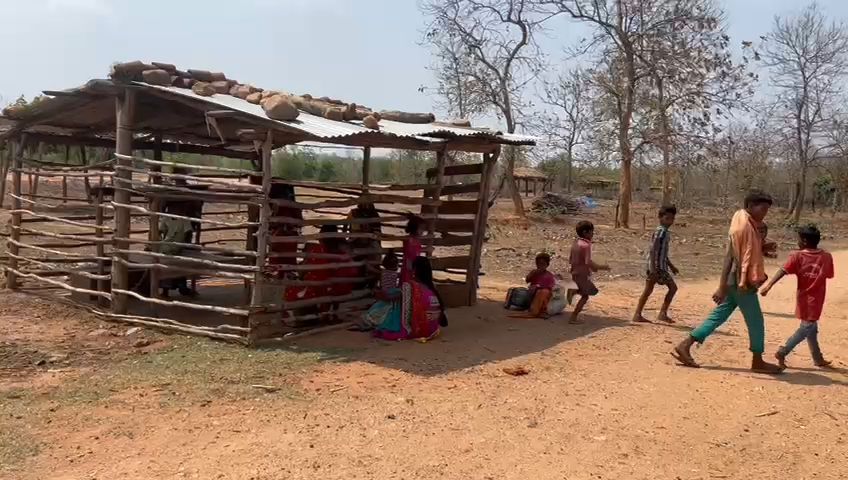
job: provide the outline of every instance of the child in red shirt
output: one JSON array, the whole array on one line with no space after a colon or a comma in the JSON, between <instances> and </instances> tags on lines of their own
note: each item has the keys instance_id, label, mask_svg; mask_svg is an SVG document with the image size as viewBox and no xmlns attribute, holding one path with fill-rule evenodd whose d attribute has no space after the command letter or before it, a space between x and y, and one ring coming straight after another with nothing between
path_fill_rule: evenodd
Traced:
<instances>
[{"instance_id":1,"label":"child in red shirt","mask_svg":"<svg viewBox=\"0 0 848 480\"><path fill-rule=\"evenodd\" d=\"M797 276L796 316L801 322L800 327L775 354L781 368L786 368L785 360L789 353L801 342L806 339L816 367L829 367L832 363L825 360L818 343L818 324L826 295L827 280L834 277L833 259L830 253L818 248L821 235L817 228L810 226L799 229L799 251L792 252L784 265L761 290L761 295L766 296L774 285L787 274Z\"/></svg>"},{"instance_id":2,"label":"child in red shirt","mask_svg":"<svg viewBox=\"0 0 848 480\"><path fill-rule=\"evenodd\" d=\"M574 324L580 324L579 315L591 296L597 295L598 290L591 278L592 273L601 270L609 270L609 266L597 264L591 260L591 246L594 233L594 225L589 221L580 221L576 226L577 237L572 245L569 259L573 281L578 289L569 289L567 293L567 300L570 305L573 296L579 294L581 297L570 316L569 323Z\"/></svg>"}]
</instances>

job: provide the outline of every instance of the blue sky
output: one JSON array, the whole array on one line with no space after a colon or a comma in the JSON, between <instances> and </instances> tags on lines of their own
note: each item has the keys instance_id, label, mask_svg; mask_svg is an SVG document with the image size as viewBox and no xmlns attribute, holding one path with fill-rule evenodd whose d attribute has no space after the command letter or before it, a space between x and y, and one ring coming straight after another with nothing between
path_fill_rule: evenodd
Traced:
<instances>
[{"instance_id":1,"label":"blue sky","mask_svg":"<svg viewBox=\"0 0 848 480\"><path fill-rule=\"evenodd\" d=\"M111 62L137 59L173 63L180 67L223 71L233 78L267 88L331 96L381 109L432 111L432 98L418 92L419 85L431 83L431 75L426 69L430 57L426 49L417 45L424 22L415 0L142 0L0 0L0 11L4 12L3 28L0 32L0 104L8 103L22 93L29 97L45 89L69 88L106 75ZM725 5L734 42L756 38L769 30L773 15L799 9L807 3L803 0L727 0ZM579 38L585 32L579 24L562 22L544 43L551 45ZM848 18L848 0L820 0L819 4L834 19Z\"/></svg>"}]
</instances>

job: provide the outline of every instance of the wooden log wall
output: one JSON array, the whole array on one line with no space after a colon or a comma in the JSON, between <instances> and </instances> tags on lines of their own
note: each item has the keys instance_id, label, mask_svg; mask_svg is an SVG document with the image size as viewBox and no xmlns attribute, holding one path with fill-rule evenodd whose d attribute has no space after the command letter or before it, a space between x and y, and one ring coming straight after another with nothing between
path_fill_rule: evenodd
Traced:
<instances>
[{"instance_id":1,"label":"wooden log wall","mask_svg":"<svg viewBox=\"0 0 848 480\"><path fill-rule=\"evenodd\" d=\"M270 150L274 142L270 135L262 147L261 171L195 165L164 161L160 152L154 152L154 160L132 155L121 141L108 171L24 162L25 137L14 148L7 168L13 175L10 199L12 208L7 277L9 289L25 289L35 282L72 295L62 298L107 319L250 344L338 324L358 317L374 302L374 288L383 256L391 247L399 251L409 213L419 213L429 227L422 240L427 247L434 269L444 276L460 275L472 280L449 278L438 285L450 307L473 303L485 225L491 157L479 164L447 166L441 153L425 184L399 185L342 184L283 180L270 177ZM201 226L206 238L182 242L159 239L159 221L188 221ZM202 278L197 298L161 297L158 281L176 276ZM204 286L217 282L244 285L246 294L225 302L204 293ZM68 181L57 196L44 182L38 195L22 188L24 174ZM175 200L202 202L204 210L190 215L163 210L165 204ZM351 250L314 252L307 244L339 240L355 247ZM274 184L288 184L295 188L295 199L268 198ZM374 206L379 217L349 218L350 210L366 203ZM195 312L194 318L222 317L215 325L198 325L185 319L184 312ZM447 179L457 176L480 176L469 183L444 186ZM129 100L125 96L118 109L119 117L131 126L131 112L122 114ZM286 291L302 292L309 288L315 295L285 296ZM357 269L358 275L339 277L340 269ZM179 247L179 254L161 254L162 247ZM328 269L330 275L316 279L308 273ZM353 228L380 225L379 232ZM335 232L320 231L329 224L339 229ZM112 178L114 183L99 184L100 177ZM77 195L83 181L89 194ZM237 181L245 177L256 179L247 184ZM280 234L280 226L293 227ZM335 288L350 283L354 288Z\"/></svg>"},{"instance_id":2,"label":"wooden log wall","mask_svg":"<svg viewBox=\"0 0 848 480\"><path fill-rule=\"evenodd\" d=\"M491 155L486 154L480 163L452 165L445 165L445 156L440 154L435 166L426 172L431 184L425 192L425 197L437 202L438 206L422 206L421 214L432 219L428 224L428 230L432 238L428 246L428 252L434 272L439 272L437 284L445 301L451 307L471 305L476 302L476 289L480 268L480 259L488 209L487 196L492 159ZM466 183L457 183L452 177L465 177ZM442 247L436 256L434 247Z\"/></svg>"}]
</instances>

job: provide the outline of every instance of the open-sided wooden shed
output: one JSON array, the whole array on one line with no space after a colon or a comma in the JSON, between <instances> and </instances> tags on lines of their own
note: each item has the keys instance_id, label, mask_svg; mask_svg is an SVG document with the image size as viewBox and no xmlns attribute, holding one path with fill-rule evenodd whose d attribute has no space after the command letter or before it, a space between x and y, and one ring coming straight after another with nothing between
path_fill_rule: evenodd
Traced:
<instances>
[{"instance_id":1,"label":"open-sided wooden shed","mask_svg":"<svg viewBox=\"0 0 848 480\"><path fill-rule=\"evenodd\" d=\"M276 253L268 246L282 242L300 245L328 238L367 239L376 247L354 252L354 261L341 262L328 254L323 268L375 267L386 248L401 241L407 212L422 215L428 227L423 240L435 271L446 272L438 286L451 306L474 304L488 208L487 196L494 167L503 145L533 145L532 138L435 120L433 115L375 110L331 99L267 91L232 80L223 74L197 70L181 71L170 65L135 62L116 66L109 80L93 80L76 89L44 92L50 97L30 106L7 109L0 137L10 148L1 172L11 172L11 226L8 241L7 286L11 289L47 288L57 300L74 303L108 319L250 343L326 326L328 320L357 315L372 302L372 291L366 287L336 296L328 286L325 297L287 301L280 289L334 285L338 280L306 281L302 273L314 267L295 261L271 262L275 258L308 258L311 253L298 247L294 253ZM364 148L362 184L335 184L286 180L272 176L273 150L307 141ZM372 148L433 151L434 161L425 183L416 185L373 185L368 181ZM163 242L158 234L160 219L188 219L204 232L239 232L241 245L195 241ZM36 145L114 148L114 155L96 162L83 158L79 165L55 164L38 158ZM170 275L190 276L210 288L193 299L160 298L158 281ZM242 168L233 168L166 161L164 154L170 152L210 155L244 160ZM60 178L64 186L62 195L41 194L23 187L26 178ZM445 167L448 151L479 152L480 163ZM352 206L376 205L377 217L347 218ZM170 201L191 205L194 213L167 213L162 207ZM477 175L478 182L450 186L446 180L453 175ZM211 290L216 283L242 286L237 297ZM292 190L309 189L309 195L273 196L278 184ZM299 314L305 307L332 304L333 312ZM73 196L67 192L67 182L84 182L84 195ZM474 192L478 198L446 201L443 196ZM179 255L160 253L157 249L168 244L181 248ZM289 224L297 234L281 236L273 228ZM328 224L348 228L335 232L317 231ZM356 230L350 227L375 224L383 228ZM280 211L297 211L298 215L281 215Z\"/></svg>"},{"instance_id":2,"label":"open-sided wooden shed","mask_svg":"<svg viewBox=\"0 0 848 480\"><path fill-rule=\"evenodd\" d=\"M554 178L550 178L543 173L535 169L526 167L515 168L514 175L518 189L521 190L521 182L524 181L524 192L525 196L530 196L532 190L532 196L537 196L538 187L541 183L541 193L545 193L546 191L550 190L554 182Z\"/></svg>"}]
</instances>

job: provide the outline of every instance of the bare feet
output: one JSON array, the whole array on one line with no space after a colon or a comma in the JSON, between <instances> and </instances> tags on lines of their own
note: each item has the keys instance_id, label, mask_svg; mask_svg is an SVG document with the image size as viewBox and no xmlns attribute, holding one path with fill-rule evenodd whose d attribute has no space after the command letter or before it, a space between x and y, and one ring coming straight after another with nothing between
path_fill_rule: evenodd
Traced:
<instances>
[{"instance_id":1,"label":"bare feet","mask_svg":"<svg viewBox=\"0 0 848 480\"><path fill-rule=\"evenodd\" d=\"M700 368L700 365L692 358L690 351L693 341L690 337L685 340L675 347L671 354L683 366L691 368Z\"/></svg>"},{"instance_id":2,"label":"bare feet","mask_svg":"<svg viewBox=\"0 0 848 480\"><path fill-rule=\"evenodd\" d=\"M571 315L568 322L569 324L578 325L582 324L585 322L577 315Z\"/></svg>"},{"instance_id":3,"label":"bare feet","mask_svg":"<svg viewBox=\"0 0 848 480\"><path fill-rule=\"evenodd\" d=\"M787 366L785 362L786 358L786 355L779 351L777 352L776 352L774 356L778 361L778 365L781 369L786 370Z\"/></svg>"},{"instance_id":4,"label":"bare feet","mask_svg":"<svg viewBox=\"0 0 848 480\"><path fill-rule=\"evenodd\" d=\"M632 322L637 323L652 323L651 321L647 319L642 315L641 314L633 317Z\"/></svg>"},{"instance_id":5,"label":"bare feet","mask_svg":"<svg viewBox=\"0 0 848 480\"><path fill-rule=\"evenodd\" d=\"M770 374L779 374L783 372L784 368L778 365L772 364L767 362L763 359L762 354L754 354L751 367L751 371L755 373Z\"/></svg>"},{"instance_id":6,"label":"bare feet","mask_svg":"<svg viewBox=\"0 0 848 480\"><path fill-rule=\"evenodd\" d=\"M657 321L663 322L667 324L674 324L677 322L671 318L668 314L659 314L657 318Z\"/></svg>"}]
</instances>

